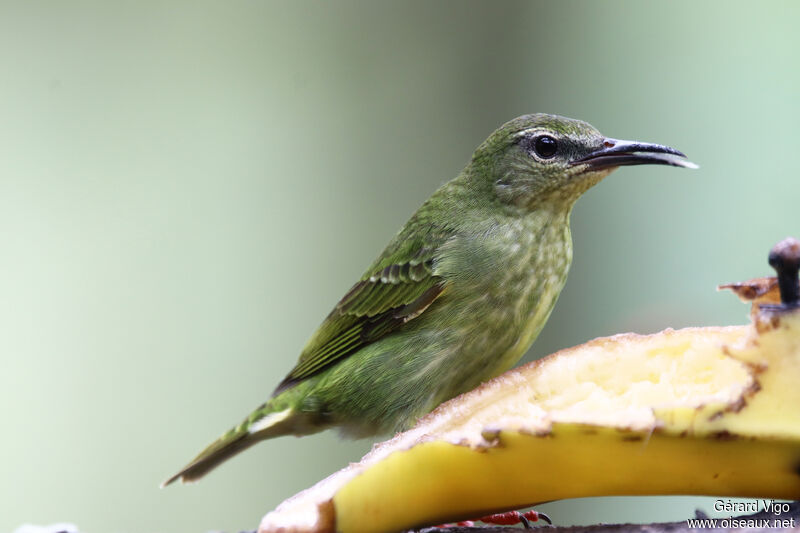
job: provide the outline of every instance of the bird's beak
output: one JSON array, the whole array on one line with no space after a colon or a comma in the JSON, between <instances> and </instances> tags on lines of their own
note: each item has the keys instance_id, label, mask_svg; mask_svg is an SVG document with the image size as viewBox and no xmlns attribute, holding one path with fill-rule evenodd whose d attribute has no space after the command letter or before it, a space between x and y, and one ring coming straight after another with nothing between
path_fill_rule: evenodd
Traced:
<instances>
[{"instance_id":1,"label":"bird's beak","mask_svg":"<svg viewBox=\"0 0 800 533\"><path fill-rule=\"evenodd\" d=\"M587 171L591 171L627 165L659 164L696 169L697 165L687 160L682 152L667 146L655 144L606 138L601 148L573 161L570 165L587 165Z\"/></svg>"}]
</instances>

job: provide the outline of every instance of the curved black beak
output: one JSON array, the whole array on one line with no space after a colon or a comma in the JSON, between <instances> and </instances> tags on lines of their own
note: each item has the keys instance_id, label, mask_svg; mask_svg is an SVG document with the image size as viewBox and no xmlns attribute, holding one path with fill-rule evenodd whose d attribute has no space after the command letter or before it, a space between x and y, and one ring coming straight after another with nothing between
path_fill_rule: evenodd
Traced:
<instances>
[{"instance_id":1,"label":"curved black beak","mask_svg":"<svg viewBox=\"0 0 800 533\"><path fill-rule=\"evenodd\" d=\"M588 170L597 170L620 166L648 164L660 164L694 169L699 167L695 164L685 159L685 155L681 152L668 146L607 138L605 139L601 148L573 161L571 165L583 164L588 166Z\"/></svg>"}]
</instances>

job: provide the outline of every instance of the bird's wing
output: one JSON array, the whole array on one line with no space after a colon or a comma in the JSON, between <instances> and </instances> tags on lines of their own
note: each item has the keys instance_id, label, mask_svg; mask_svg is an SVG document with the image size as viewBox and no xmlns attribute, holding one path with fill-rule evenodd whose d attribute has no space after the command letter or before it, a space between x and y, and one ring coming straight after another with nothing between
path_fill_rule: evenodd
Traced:
<instances>
[{"instance_id":1,"label":"bird's wing","mask_svg":"<svg viewBox=\"0 0 800 533\"><path fill-rule=\"evenodd\" d=\"M349 290L323 322L304 348L296 365L276 389L276 394L320 372L365 346L387 335L405 323L420 316L445 289L445 280L435 274L433 265L438 247L447 237L446 233L430 232L415 239L406 239L401 232L361 279Z\"/></svg>"}]
</instances>

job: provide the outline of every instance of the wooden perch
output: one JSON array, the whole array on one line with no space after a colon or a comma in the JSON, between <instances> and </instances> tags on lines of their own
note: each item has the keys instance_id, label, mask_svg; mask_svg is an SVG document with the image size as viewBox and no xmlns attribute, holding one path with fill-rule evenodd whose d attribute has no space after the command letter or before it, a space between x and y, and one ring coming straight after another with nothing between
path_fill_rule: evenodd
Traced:
<instances>
[{"instance_id":1,"label":"wooden perch","mask_svg":"<svg viewBox=\"0 0 800 533\"><path fill-rule=\"evenodd\" d=\"M643 524L609 524L561 527L557 526L537 526L536 529L542 529L549 533L668 533L709 530L718 531L745 531L752 533L800 528L800 500L788 504L788 511L762 511L754 514L720 518L710 518L700 510L696 510L696 516L691 519L674 522ZM423 528L415 533L518 533L522 530L518 527L475 527ZM694 527L689 527L690 521L694 522Z\"/></svg>"}]
</instances>

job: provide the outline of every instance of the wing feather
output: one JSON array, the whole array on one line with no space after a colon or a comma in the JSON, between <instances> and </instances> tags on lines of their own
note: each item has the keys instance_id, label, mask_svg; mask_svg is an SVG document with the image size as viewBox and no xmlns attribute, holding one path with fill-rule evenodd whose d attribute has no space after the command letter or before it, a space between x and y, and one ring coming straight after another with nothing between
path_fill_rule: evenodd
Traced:
<instances>
[{"instance_id":1,"label":"wing feather","mask_svg":"<svg viewBox=\"0 0 800 533\"><path fill-rule=\"evenodd\" d=\"M306 345L296 365L276 389L276 394L320 372L367 345L388 335L409 321L418 317L435 301L445 288L445 280L434 274L434 263L438 246L447 236L443 233L426 233L425 238L414 241L403 240L400 233L362 279L355 284L338 303Z\"/></svg>"}]
</instances>

